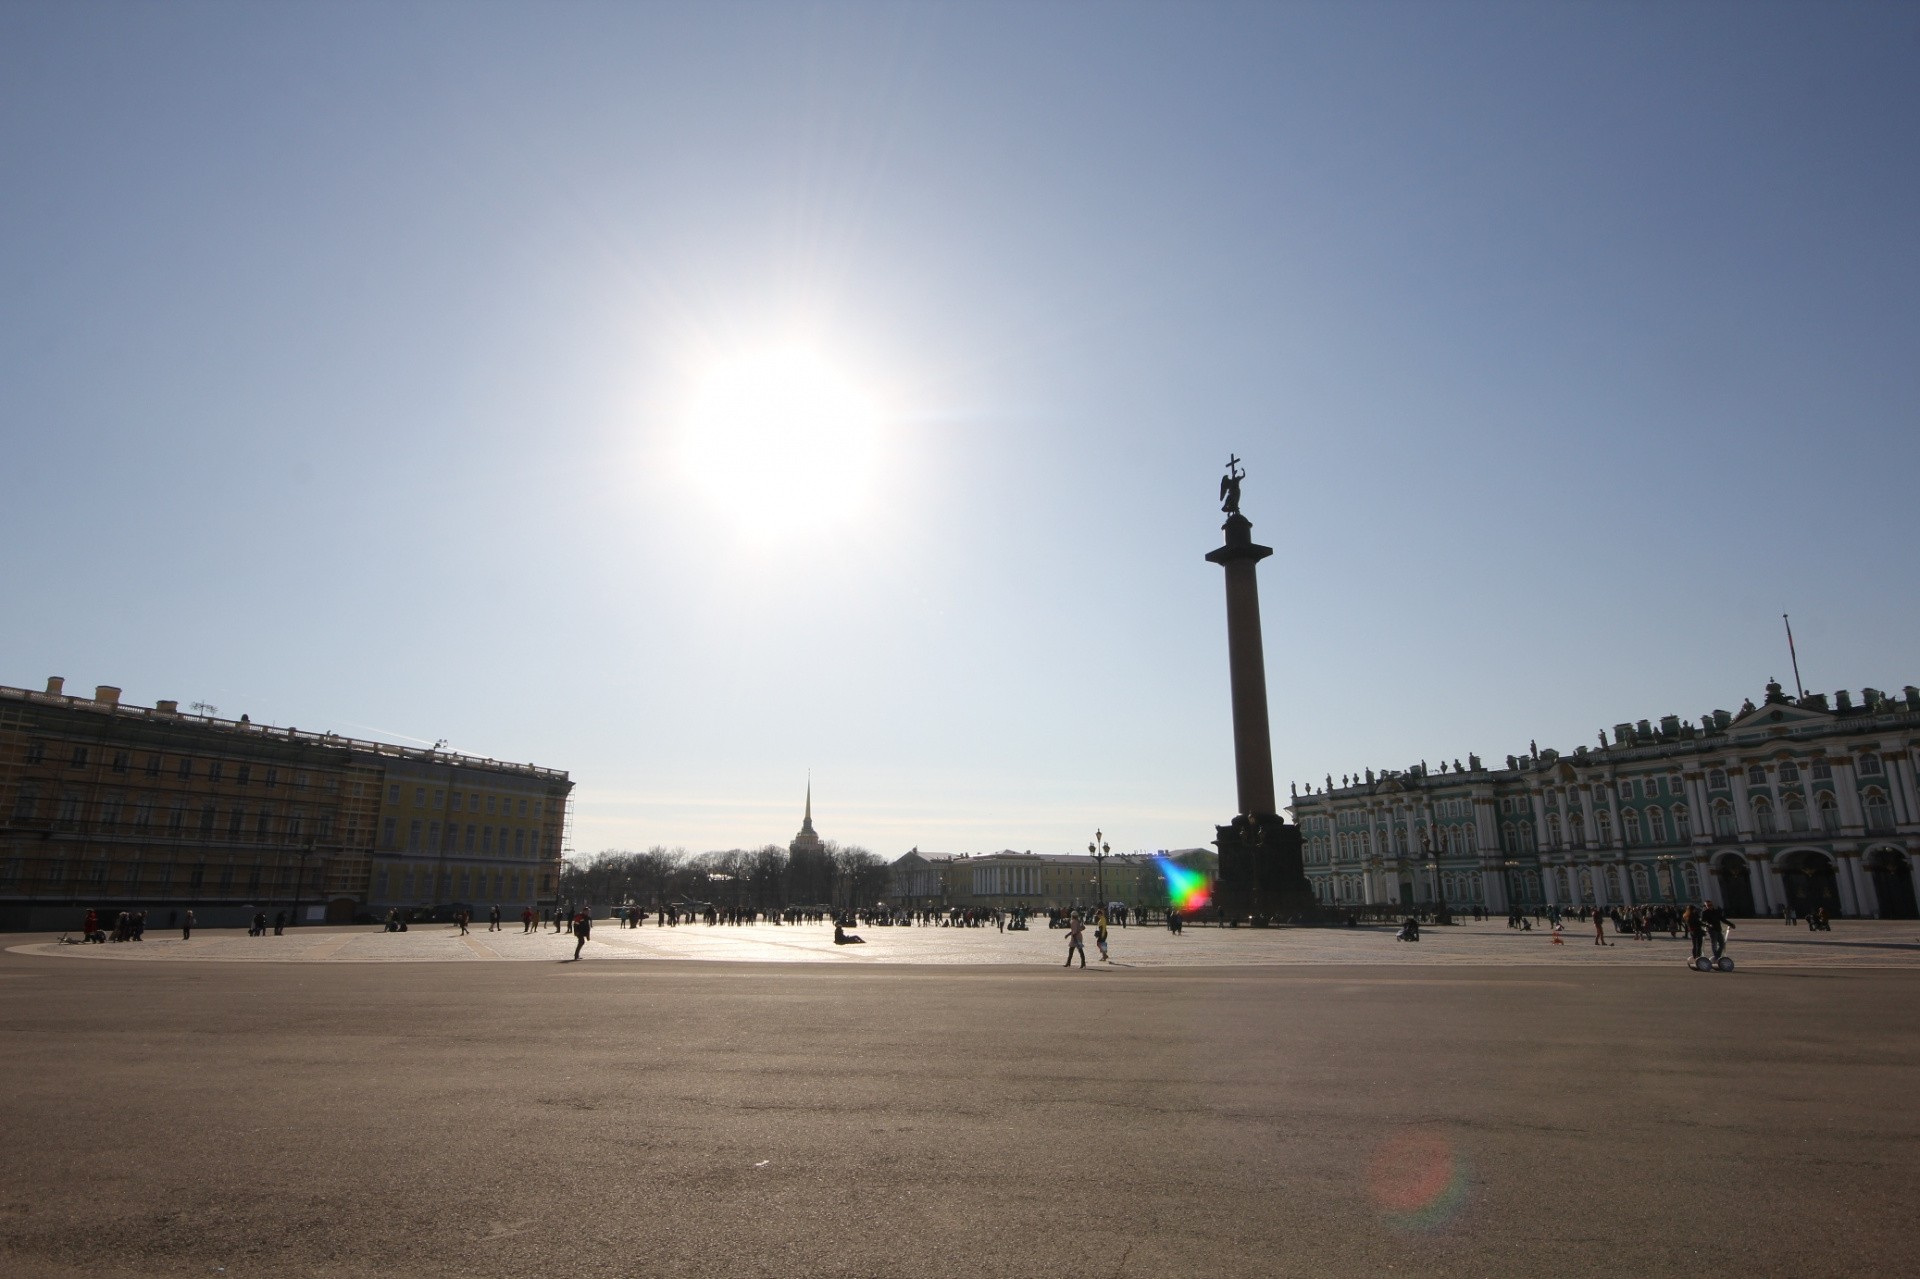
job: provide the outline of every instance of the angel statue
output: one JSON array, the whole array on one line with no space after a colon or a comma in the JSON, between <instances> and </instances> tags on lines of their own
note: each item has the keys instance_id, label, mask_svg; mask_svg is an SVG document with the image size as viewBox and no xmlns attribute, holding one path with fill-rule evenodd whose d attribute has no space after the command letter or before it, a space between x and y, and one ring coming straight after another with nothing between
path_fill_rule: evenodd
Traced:
<instances>
[{"instance_id":1,"label":"angel statue","mask_svg":"<svg viewBox=\"0 0 1920 1279\"><path fill-rule=\"evenodd\" d=\"M1220 486L1220 496L1222 500L1222 511L1229 514L1239 514L1240 484L1245 477L1245 473L1237 456L1231 455L1226 475L1222 478Z\"/></svg>"}]
</instances>

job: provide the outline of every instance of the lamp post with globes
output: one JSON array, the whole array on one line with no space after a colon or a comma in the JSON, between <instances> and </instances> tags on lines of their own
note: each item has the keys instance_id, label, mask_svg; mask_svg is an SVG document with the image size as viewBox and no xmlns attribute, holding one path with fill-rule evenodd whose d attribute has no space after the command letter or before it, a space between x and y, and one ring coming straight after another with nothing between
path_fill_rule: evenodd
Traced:
<instances>
[{"instance_id":1,"label":"lamp post with globes","mask_svg":"<svg viewBox=\"0 0 1920 1279\"><path fill-rule=\"evenodd\" d=\"M1106 896L1104 892L1103 868L1105 859L1111 854L1110 846L1104 839L1103 833L1097 828L1093 842L1089 844L1089 853L1096 862L1096 891L1097 897L1096 910L1104 912L1106 908Z\"/></svg>"}]
</instances>

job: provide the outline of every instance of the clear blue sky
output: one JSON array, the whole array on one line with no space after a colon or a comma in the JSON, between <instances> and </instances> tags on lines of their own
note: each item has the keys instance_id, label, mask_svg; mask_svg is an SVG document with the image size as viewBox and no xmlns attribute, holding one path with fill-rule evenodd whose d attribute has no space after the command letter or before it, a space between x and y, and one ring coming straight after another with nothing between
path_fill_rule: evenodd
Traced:
<instances>
[{"instance_id":1,"label":"clear blue sky","mask_svg":"<svg viewBox=\"0 0 1920 1279\"><path fill-rule=\"evenodd\" d=\"M1733 706L1788 670L1778 615L1792 612L1809 688L1919 683L1915 483L1920 446L1920 9L1913 5L11 4L0 9L0 418L6 463L0 682L36 686L50 673L283 724L424 741L566 768L577 778L575 848L752 845L791 837L809 768L822 834L879 851L1080 848L1097 825L1122 849L1202 845L1234 805L1214 489L1229 451L1248 460L1245 509L1276 554L1261 570L1278 779L1587 742L1616 721ZM747 371L794 354L852 410L712 427Z\"/></svg>"}]
</instances>

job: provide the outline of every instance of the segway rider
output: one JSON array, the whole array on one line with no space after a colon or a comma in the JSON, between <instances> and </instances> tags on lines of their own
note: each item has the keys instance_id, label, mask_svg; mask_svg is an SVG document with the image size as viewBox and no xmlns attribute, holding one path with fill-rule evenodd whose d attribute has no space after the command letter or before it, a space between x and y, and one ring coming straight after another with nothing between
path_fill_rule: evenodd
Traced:
<instances>
[{"instance_id":1,"label":"segway rider","mask_svg":"<svg viewBox=\"0 0 1920 1279\"><path fill-rule=\"evenodd\" d=\"M1725 945L1725 934L1733 928L1733 924L1716 904L1709 902L1703 911L1701 921L1708 935L1711 945L1711 957L1717 963L1721 958Z\"/></svg>"},{"instance_id":2,"label":"segway rider","mask_svg":"<svg viewBox=\"0 0 1920 1279\"><path fill-rule=\"evenodd\" d=\"M1691 943L1693 961L1700 961L1705 932L1701 908L1690 904L1684 911L1682 919L1683 927Z\"/></svg>"}]
</instances>

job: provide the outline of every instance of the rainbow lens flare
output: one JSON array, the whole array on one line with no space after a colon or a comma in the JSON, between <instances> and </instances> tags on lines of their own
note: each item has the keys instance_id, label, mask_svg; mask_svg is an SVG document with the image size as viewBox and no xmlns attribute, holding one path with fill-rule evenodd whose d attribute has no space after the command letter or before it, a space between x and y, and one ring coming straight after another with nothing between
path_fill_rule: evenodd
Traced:
<instances>
[{"instance_id":1,"label":"rainbow lens flare","mask_svg":"<svg viewBox=\"0 0 1920 1279\"><path fill-rule=\"evenodd\" d=\"M1465 1161L1456 1154L1444 1133L1431 1130L1412 1130L1385 1141L1373 1158L1369 1177L1372 1199L1390 1226L1407 1232L1426 1232L1442 1228L1457 1216L1467 1199L1468 1175Z\"/></svg>"},{"instance_id":2,"label":"rainbow lens flare","mask_svg":"<svg viewBox=\"0 0 1920 1279\"><path fill-rule=\"evenodd\" d=\"M1204 908L1211 902L1211 887L1205 874L1182 866L1165 857L1157 857L1156 863L1166 881L1169 900L1173 909L1183 912L1194 912Z\"/></svg>"}]
</instances>

